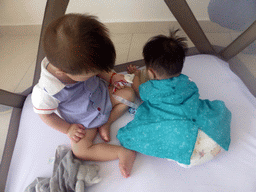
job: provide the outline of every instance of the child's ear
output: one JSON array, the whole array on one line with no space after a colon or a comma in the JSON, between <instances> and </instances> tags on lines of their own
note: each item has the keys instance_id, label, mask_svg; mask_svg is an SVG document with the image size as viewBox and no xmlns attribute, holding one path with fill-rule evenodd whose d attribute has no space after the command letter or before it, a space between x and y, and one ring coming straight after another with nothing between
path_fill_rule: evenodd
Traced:
<instances>
[{"instance_id":1,"label":"child's ear","mask_svg":"<svg viewBox=\"0 0 256 192\"><path fill-rule=\"evenodd\" d=\"M154 70L150 68L148 69L147 70L149 78L149 79L154 80L152 79L156 79L156 74Z\"/></svg>"},{"instance_id":2,"label":"child's ear","mask_svg":"<svg viewBox=\"0 0 256 192\"><path fill-rule=\"evenodd\" d=\"M61 70L57 70L56 69L55 74L59 77L66 75L66 73Z\"/></svg>"}]
</instances>

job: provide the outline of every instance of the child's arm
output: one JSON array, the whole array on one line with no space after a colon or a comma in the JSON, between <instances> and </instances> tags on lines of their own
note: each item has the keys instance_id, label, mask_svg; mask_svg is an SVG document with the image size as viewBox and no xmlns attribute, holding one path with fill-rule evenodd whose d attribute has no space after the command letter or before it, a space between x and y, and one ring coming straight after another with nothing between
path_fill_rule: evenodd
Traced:
<instances>
[{"instance_id":1,"label":"child's arm","mask_svg":"<svg viewBox=\"0 0 256 192\"><path fill-rule=\"evenodd\" d=\"M139 74L136 74L135 72L135 78L134 76L132 87L134 90L138 98L139 97L140 99L139 89L140 83Z\"/></svg>"},{"instance_id":2,"label":"child's arm","mask_svg":"<svg viewBox=\"0 0 256 192\"><path fill-rule=\"evenodd\" d=\"M110 72L102 72L99 74L99 78L100 77L113 85L117 88L120 89L125 87L118 84L115 84L120 81L124 81L126 82L125 78L124 80L124 75L122 74L118 74L112 71Z\"/></svg>"},{"instance_id":3,"label":"child's arm","mask_svg":"<svg viewBox=\"0 0 256 192\"><path fill-rule=\"evenodd\" d=\"M78 142L80 139L84 137L85 133L85 128L81 125L75 124L71 124L67 122L58 116L54 111L58 108L59 102L59 101L50 95L38 84L33 88L32 96L31 97L32 103L34 107L34 111L39 114L40 117L43 121L45 123L49 126L65 134L67 134L70 139L74 140L74 142Z\"/></svg>"},{"instance_id":4,"label":"child's arm","mask_svg":"<svg viewBox=\"0 0 256 192\"><path fill-rule=\"evenodd\" d=\"M49 126L63 133L68 135L69 138L76 142L80 141L85 135L85 127L79 124L71 124L67 122L61 118L56 114L54 113L50 113L52 114L39 114L40 117L43 121L45 123Z\"/></svg>"},{"instance_id":5,"label":"child's arm","mask_svg":"<svg viewBox=\"0 0 256 192\"><path fill-rule=\"evenodd\" d=\"M129 65L127 68L128 73L130 74L134 74L135 76L133 80L132 88L133 88L136 94L136 96L140 98L139 90L140 82L140 75L141 71L137 69L138 68L134 65Z\"/></svg>"}]
</instances>

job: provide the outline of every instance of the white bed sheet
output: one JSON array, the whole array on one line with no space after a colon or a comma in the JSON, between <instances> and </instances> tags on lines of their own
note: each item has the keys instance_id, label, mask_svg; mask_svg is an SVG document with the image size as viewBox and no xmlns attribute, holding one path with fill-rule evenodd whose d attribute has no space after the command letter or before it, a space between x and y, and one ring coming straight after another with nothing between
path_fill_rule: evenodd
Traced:
<instances>
[{"instance_id":1,"label":"white bed sheet","mask_svg":"<svg viewBox=\"0 0 256 192\"><path fill-rule=\"evenodd\" d=\"M229 68L227 63L213 56L207 55L188 56L186 59L183 73L189 76L198 85L201 98L210 100L219 99L223 100L232 113L231 134L231 143L229 151L221 154L214 160L206 164L188 169L183 168L179 166L174 162L170 162L164 159L138 154L132 172L131 177L126 179L120 175L117 160L108 162L104 162L98 163L101 169L100 174L103 180L99 183L87 189L87 191L100 192L129 192L152 192L175 191L179 192L184 191L239 191L252 192L256 190L256 99L251 94L242 82ZM53 169L53 165L48 163L49 158L54 157L55 151L58 145L65 144L70 145L67 136L54 130L43 123L38 116L32 109L31 99L29 95L23 109L17 141L12 159L7 182L6 192L21 192L37 177L50 177ZM134 118L127 112L112 125L111 135L112 141L109 143L118 144L116 134L119 128L125 125Z\"/></svg>"}]
</instances>

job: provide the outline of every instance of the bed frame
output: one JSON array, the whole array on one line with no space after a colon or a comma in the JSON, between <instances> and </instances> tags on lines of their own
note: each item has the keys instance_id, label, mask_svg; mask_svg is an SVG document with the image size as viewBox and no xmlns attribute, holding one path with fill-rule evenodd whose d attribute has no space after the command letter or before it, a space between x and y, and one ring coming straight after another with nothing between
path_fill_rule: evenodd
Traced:
<instances>
[{"instance_id":1,"label":"bed frame","mask_svg":"<svg viewBox=\"0 0 256 192\"><path fill-rule=\"evenodd\" d=\"M210 43L185 0L164 0L166 4L177 20L182 28L194 44L196 46L189 49L187 55L204 54L208 54L215 55L229 63L231 70L237 74L245 84L254 96L256 96L256 79L243 63L237 59L236 59L235 63L233 58L244 49L256 40L256 21L236 39L229 45L225 48L213 45ZM20 118L24 102L26 98L31 92L34 85L38 82L40 75L40 63L45 56L42 45L42 35L47 25L52 21L65 14L69 1L70 0L47 0L40 38L35 71L33 82L32 86L21 94L12 93L0 89L0 104L1 104L13 107L11 118L0 168L0 173L1 177L0 184L0 191L5 191L5 187L11 160L17 136L18 132ZM135 61L115 66L115 70L118 72L124 71L127 65L132 64L143 66L145 62L142 60Z\"/></svg>"}]
</instances>

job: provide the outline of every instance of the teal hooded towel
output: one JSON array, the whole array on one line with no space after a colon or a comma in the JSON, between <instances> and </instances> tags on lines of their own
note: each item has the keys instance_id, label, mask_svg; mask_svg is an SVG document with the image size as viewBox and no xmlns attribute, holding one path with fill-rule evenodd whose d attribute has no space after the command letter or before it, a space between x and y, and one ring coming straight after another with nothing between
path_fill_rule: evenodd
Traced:
<instances>
[{"instance_id":1,"label":"teal hooded towel","mask_svg":"<svg viewBox=\"0 0 256 192\"><path fill-rule=\"evenodd\" d=\"M139 86L141 99L144 101L137 110L134 120L130 122L124 127L119 129L117 137L123 147L139 152L143 154L158 157L171 159L183 164L189 165L191 156L197 139L198 129L200 129L226 150L228 150L230 143L230 134L231 112L228 110L223 101L215 100L216 101L203 100L199 99L198 89L195 83L189 80L189 78L185 75L182 74L177 77L161 80L151 80Z\"/></svg>"}]
</instances>

